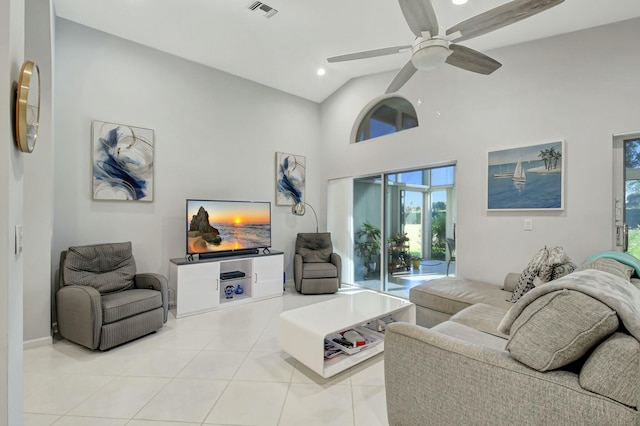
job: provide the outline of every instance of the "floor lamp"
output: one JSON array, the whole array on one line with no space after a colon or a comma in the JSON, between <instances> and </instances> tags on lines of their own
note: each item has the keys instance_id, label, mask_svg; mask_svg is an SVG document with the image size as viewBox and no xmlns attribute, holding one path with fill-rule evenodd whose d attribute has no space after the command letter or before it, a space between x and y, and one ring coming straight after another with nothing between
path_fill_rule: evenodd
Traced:
<instances>
[{"instance_id":1,"label":"floor lamp","mask_svg":"<svg viewBox=\"0 0 640 426\"><path fill-rule=\"evenodd\" d=\"M305 202L301 201L296 203L292 206L291 213L297 216L302 216L305 214L306 210L305 206L309 206L313 212L315 217L316 223L316 233L318 233L318 220L317 215L314 208L309 204Z\"/></svg>"}]
</instances>

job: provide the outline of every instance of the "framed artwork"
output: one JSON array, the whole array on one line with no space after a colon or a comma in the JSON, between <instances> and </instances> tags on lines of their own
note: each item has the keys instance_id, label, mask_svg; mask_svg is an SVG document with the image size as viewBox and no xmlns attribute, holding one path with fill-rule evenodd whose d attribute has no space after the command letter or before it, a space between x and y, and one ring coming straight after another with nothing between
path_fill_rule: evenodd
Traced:
<instances>
[{"instance_id":1,"label":"framed artwork","mask_svg":"<svg viewBox=\"0 0 640 426\"><path fill-rule=\"evenodd\" d=\"M154 177L154 130L93 120L92 125L92 196L94 200L108 200L141 201L149 202L153 201Z\"/></svg>"},{"instance_id":2,"label":"framed artwork","mask_svg":"<svg viewBox=\"0 0 640 426\"><path fill-rule=\"evenodd\" d=\"M564 141L555 142L491 152L488 153L487 188L487 209L493 211L542 210L564 210L564 188L565 146Z\"/></svg>"},{"instance_id":3,"label":"framed artwork","mask_svg":"<svg viewBox=\"0 0 640 426\"><path fill-rule=\"evenodd\" d=\"M305 192L306 164L305 156L276 152L276 205L290 206L304 200Z\"/></svg>"}]
</instances>

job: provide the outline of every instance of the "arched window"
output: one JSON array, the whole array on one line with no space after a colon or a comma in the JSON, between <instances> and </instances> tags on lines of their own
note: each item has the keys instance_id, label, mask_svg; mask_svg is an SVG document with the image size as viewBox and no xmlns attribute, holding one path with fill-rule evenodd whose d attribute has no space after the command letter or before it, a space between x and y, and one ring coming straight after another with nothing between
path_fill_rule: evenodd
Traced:
<instances>
[{"instance_id":1,"label":"arched window","mask_svg":"<svg viewBox=\"0 0 640 426\"><path fill-rule=\"evenodd\" d=\"M372 107L366 107L360 115L356 122L357 128L352 142L358 142L389 134L416 127L418 126L417 114L414 108L410 102L404 98L396 96L391 96L375 102Z\"/></svg>"}]
</instances>

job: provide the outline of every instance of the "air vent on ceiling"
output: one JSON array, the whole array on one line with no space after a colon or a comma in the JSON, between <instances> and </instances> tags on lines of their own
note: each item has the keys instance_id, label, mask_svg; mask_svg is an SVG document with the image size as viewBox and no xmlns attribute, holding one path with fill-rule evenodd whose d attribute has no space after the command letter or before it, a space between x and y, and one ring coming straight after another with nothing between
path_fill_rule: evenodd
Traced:
<instances>
[{"instance_id":1,"label":"air vent on ceiling","mask_svg":"<svg viewBox=\"0 0 640 426\"><path fill-rule=\"evenodd\" d=\"M266 18L270 18L275 15L279 11L259 1L256 1L251 3L248 7L248 9L254 11L259 11L257 10L263 11Z\"/></svg>"}]
</instances>

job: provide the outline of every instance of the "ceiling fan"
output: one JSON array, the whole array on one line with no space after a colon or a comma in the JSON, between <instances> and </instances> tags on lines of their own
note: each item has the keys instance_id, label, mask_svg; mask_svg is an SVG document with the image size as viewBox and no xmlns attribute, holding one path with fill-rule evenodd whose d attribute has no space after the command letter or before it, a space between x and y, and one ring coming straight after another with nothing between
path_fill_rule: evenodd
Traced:
<instances>
[{"instance_id":1,"label":"ceiling fan","mask_svg":"<svg viewBox=\"0 0 640 426\"><path fill-rule=\"evenodd\" d=\"M409 27L416 37L412 45L404 45L359 52L331 57L326 60L331 63L395 54L411 49L412 53L411 60L405 64L391 83L385 93L393 93L400 89L413 75L418 70L428 70L436 68L443 62L470 71L487 75L502 67L500 63L489 56L467 47L453 43L467 40L498 29L529 17L562 3L565 0L514 0L463 21L448 29L445 35L440 35L436 16L430 0L399 0L401 10Z\"/></svg>"}]
</instances>

